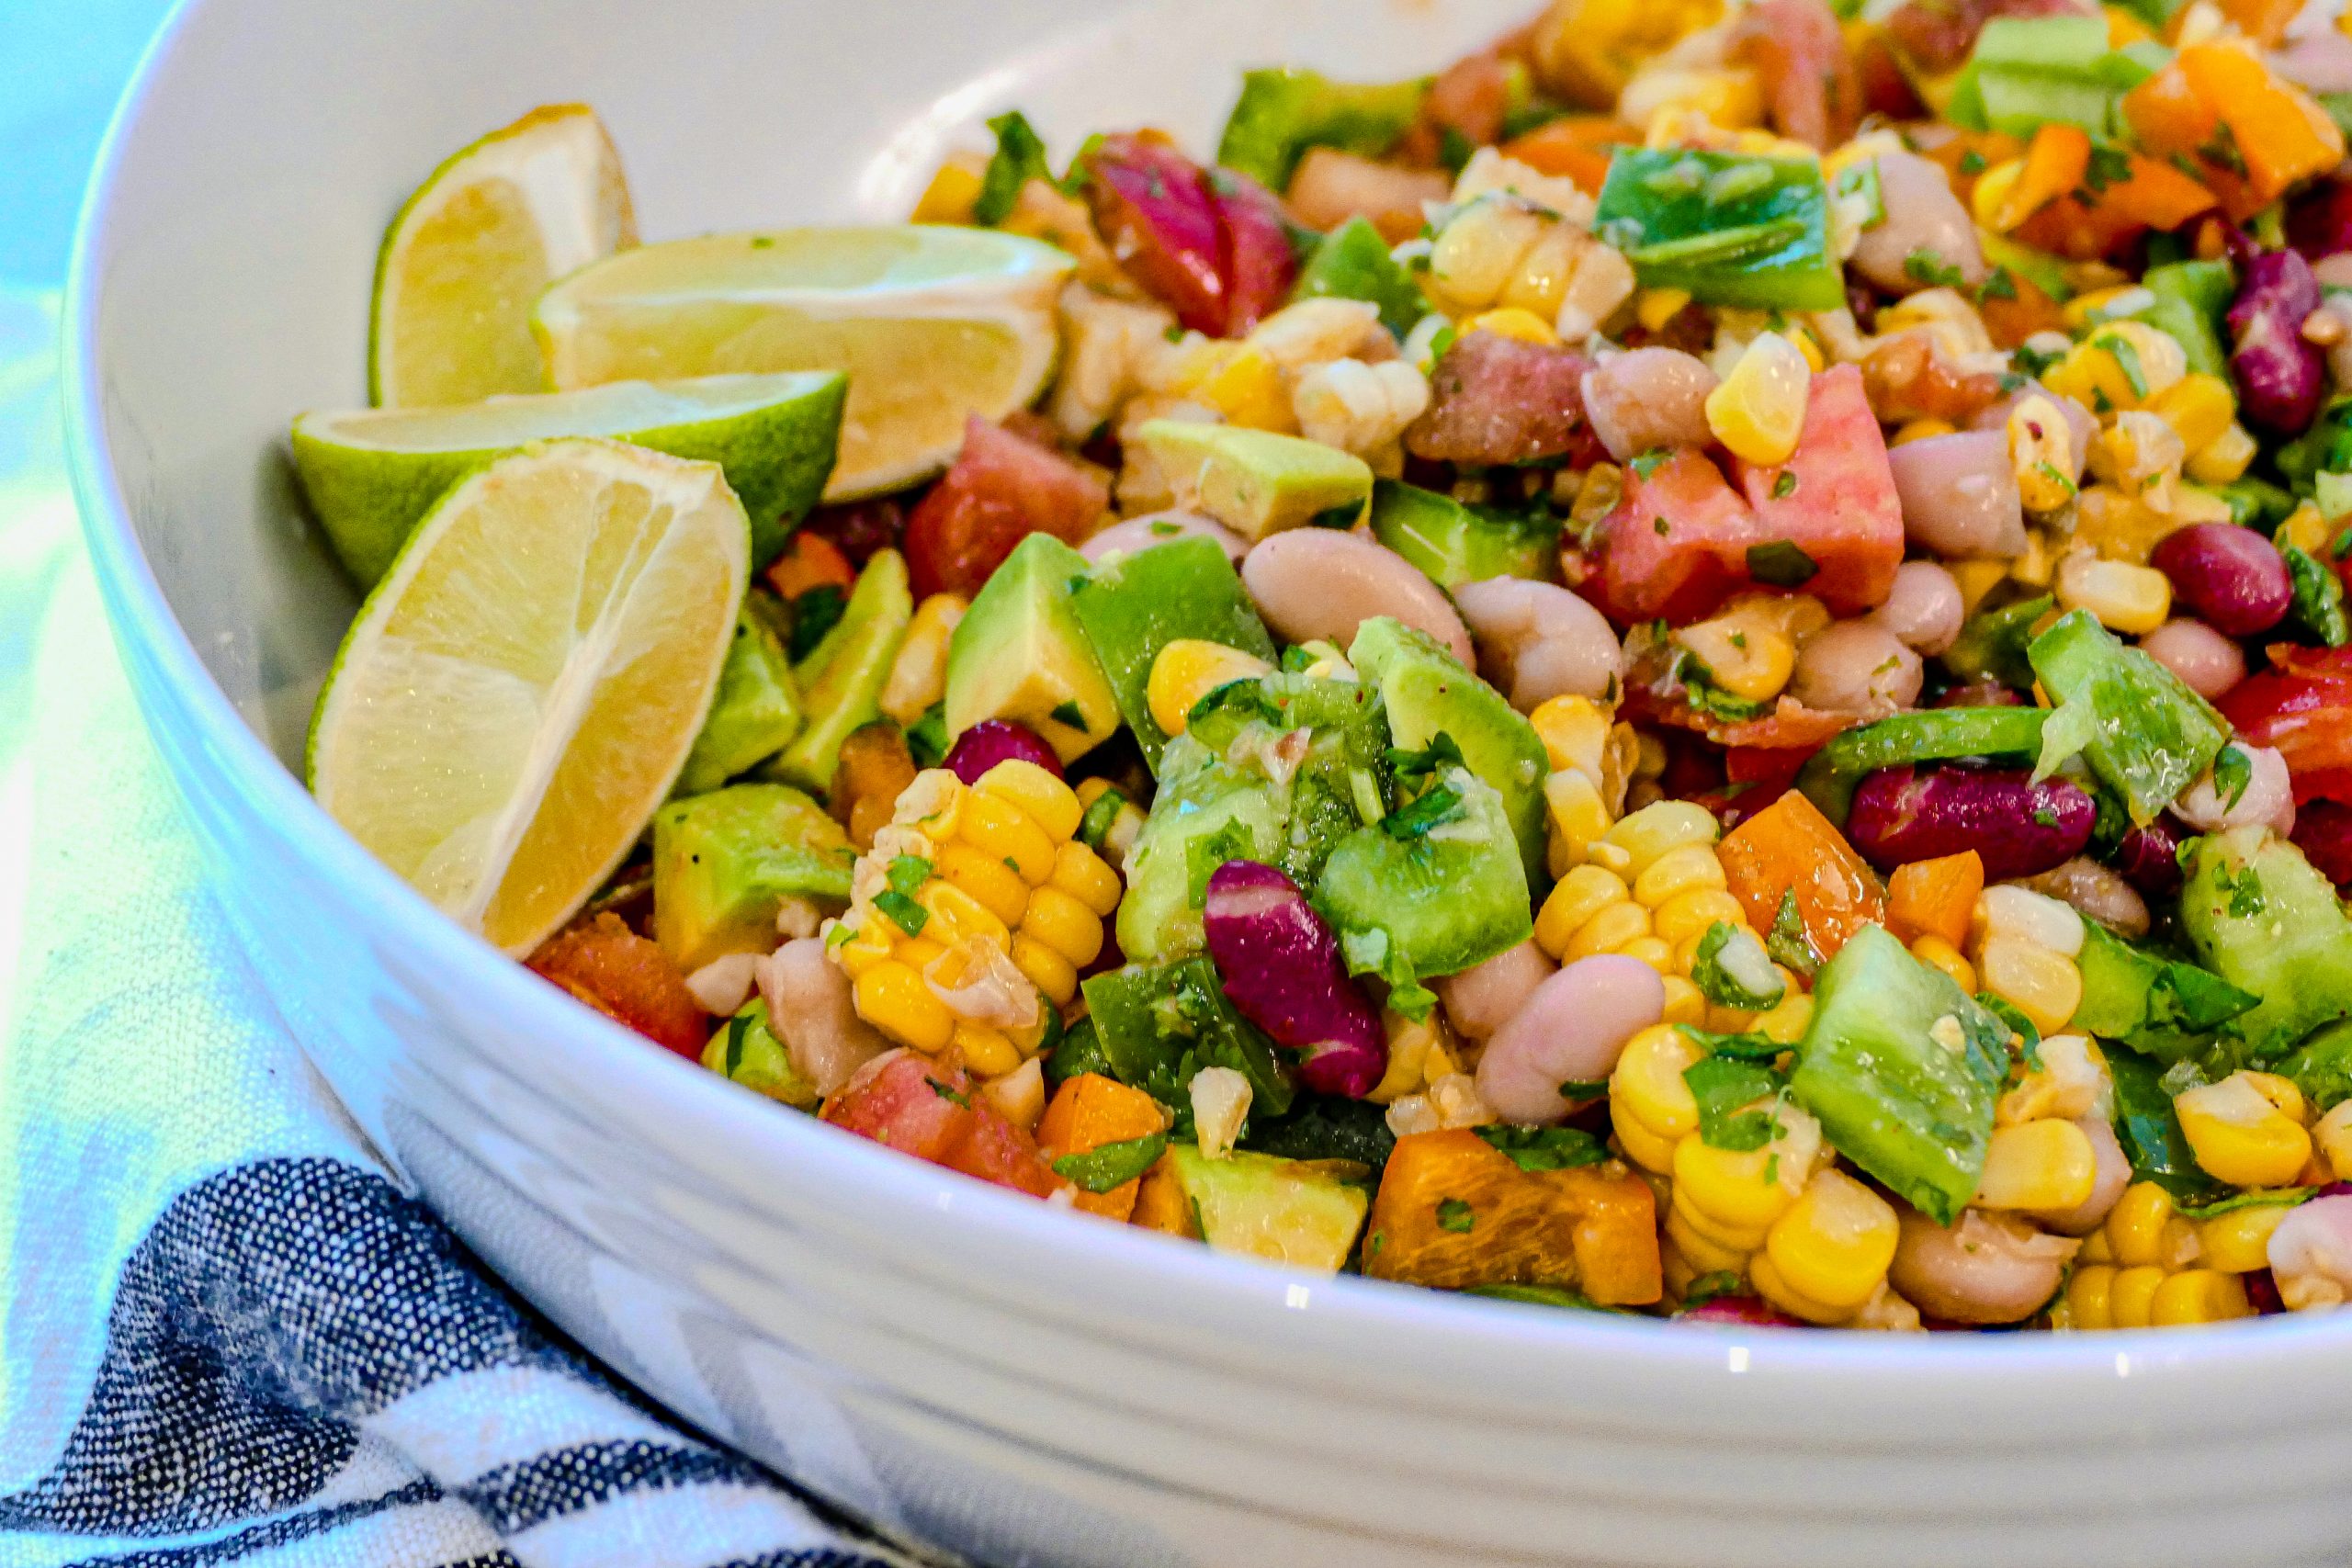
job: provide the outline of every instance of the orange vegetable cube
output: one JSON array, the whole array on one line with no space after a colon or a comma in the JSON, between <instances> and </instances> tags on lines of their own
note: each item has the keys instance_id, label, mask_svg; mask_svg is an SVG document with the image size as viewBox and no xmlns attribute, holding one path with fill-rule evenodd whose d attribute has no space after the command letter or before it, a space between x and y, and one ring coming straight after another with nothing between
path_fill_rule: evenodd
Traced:
<instances>
[{"instance_id":1,"label":"orange vegetable cube","mask_svg":"<svg viewBox=\"0 0 2352 1568\"><path fill-rule=\"evenodd\" d=\"M1499 152L1546 175L1568 177L1589 194L1599 195L1615 145L1640 143L1640 130L1609 116L1569 116L1551 121L1500 146Z\"/></svg>"},{"instance_id":2,"label":"orange vegetable cube","mask_svg":"<svg viewBox=\"0 0 2352 1568\"><path fill-rule=\"evenodd\" d=\"M1196 1241L1202 1238L1197 1218L1176 1171L1174 1160L1165 1156L1140 1179L1132 1201L1131 1224Z\"/></svg>"},{"instance_id":3,"label":"orange vegetable cube","mask_svg":"<svg viewBox=\"0 0 2352 1568\"><path fill-rule=\"evenodd\" d=\"M1973 911L1984 886L1983 861L1973 850L1898 867L1889 881L1888 927L1907 945L1921 935L1936 935L1957 949L1966 944Z\"/></svg>"},{"instance_id":4,"label":"orange vegetable cube","mask_svg":"<svg viewBox=\"0 0 2352 1568\"><path fill-rule=\"evenodd\" d=\"M1717 846L1729 889L1740 901L1753 927L1761 933L1771 931L1784 897L1793 891L1796 911L1814 946L1825 960L1834 955L1862 925L1885 923L1886 897L1874 872L1830 821L1802 793L1791 789L1771 806L1746 819Z\"/></svg>"},{"instance_id":5,"label":"orange vegetable cube","mask_svg":"<svg viewBox=\"0 0 2352 1568\"><path fill-rule=\"evenodd\" d=\"M1471 1129L1413 1134L1397 1141L1371 1210L1362 1267L1368 1277L1453 1289L1495 1283L1534 1283L1573 1287L1599 1305L1640 1305L1657 1302L1662 1291L1655 1197L1649 1186L1619 1160L1561 1170L1527 1170Z\"/></svg>"},{"instance_id":6,"label":"orange vegetable cube","mask_svg":"<svg viewBox=\"0 0 2352 1568\"><path fill-rule=\"evenodd\" d=\"M1049 1101L1036 1130L1038 1143L1048 1162L1105 1145L1150 1136L1165 1130L1168 1119L1150 1095L1102 1075L1088 1073L1067 1078ZM1129 1220L1138 1203L1139 1177L1102 1193L1077 1192L1076 1207L1121 1222Z\"/></svg>"}]
</instances>

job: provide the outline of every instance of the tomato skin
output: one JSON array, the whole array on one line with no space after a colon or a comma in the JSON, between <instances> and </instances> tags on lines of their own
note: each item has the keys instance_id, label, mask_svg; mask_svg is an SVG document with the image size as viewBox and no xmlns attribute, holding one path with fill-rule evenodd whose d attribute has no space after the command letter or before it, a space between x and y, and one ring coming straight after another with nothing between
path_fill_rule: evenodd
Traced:
<instances>
[{"instance_id":1,"label":"tomato skin","mask_svg":"<svg viewBox=\"0 0 2352 1568\"><path fill-rule=\"evenodd\" d=\"M1225 331L1228 313L1224 231L1216 203L1201 169L1169 144L1143 134L1122 133L1103 138L1085 157L1085 196L1097 228L1113 255L1145 288L1170 307L1184 327L1216 336Z\"/></svg>"},{"instance_id":2,"label":"tomato skin","mask_svg":"<svg viewBox=\"0 0 2352 1568\"><path fill-rule=\"evenodd\" d=\"M821 1108L820 1119L897 1150L990 1183L1042 1198L1060 1185L1028 1134L1012 1124L981 1096L974 1080L959 1067L945 1066L910 1050L896 1050L870 1061Z\"/></svg>"},{"instance_id":3,"label":"tomato skin","mask_svg":"<svg viewBox=\"0 0 2352 1568\"><path fill-rule=\"evenodd\" d=\"M682 1056L698 1061L709 1032L708 1017L690 992L674 963L655 942L632 931L617 915L607 911L558 933L529 956L528 967L582 1001Z\"/></svg>"},{"instance_id":4,"label":"tomato skin","mask_svg":"<svg viewBox=\"0 0 2352 1568\"><path fill-rule=\"evenodd\" d=\"M1611 619L1624 625L1660 616L1680 625L1705 616L1739 587L1745 579L1745 550L1757 537L1753 513L1712 460L1697 449L1679 449L1645 475L1630 464L1623 471L1623 492L1618 506L1600 525L1600 605ZM1737 572L1725 566L1726 559L1742 562Z\"/></svg>"},{"instance_id":5,"label":"tomato skin","mask_svg":"<svg viewBox=\"0 0 2352 1568\"><path fill-rule=\"evenodd\" d=\"M941 591L972 597L1028 533L1044 531L1073 543L1084 538L1110 503L1108 487L1101 478L1054 450L976 417L967 422L964 448L954 465L912 510L906 522L903 547L908 560L912 592L918 600Z\"/></svg>"},{"instance_id":6,"label":"tomato skin","mask_svg":"<svg viewBox=\"0 0 2352 1568\"><path fill-rule=\"evenodd\" d=\"M2288 764L2298 803L2322 797L2352 800L2352 648L2327 649L2274 643L2268 651L2274 668L2253 674L2224 695L2217 705L2243 739L2256 745L2277 748Z\"/></svg>"},{"instance_id":7,"label":"tomato skin","mask_svg":"<svg viewBox=\"0 0 2352 1568\"><path fill-rule=\"evenodd\" d=\"M1860 74L1835 15L1822 0L1760 0L1745 14L1735 28L1734 57L1755 65L1765 85L1771 121L1783 135L1826 151L1851 138L1862 113L1863 91Z\"/></svg>"}]
</instances>

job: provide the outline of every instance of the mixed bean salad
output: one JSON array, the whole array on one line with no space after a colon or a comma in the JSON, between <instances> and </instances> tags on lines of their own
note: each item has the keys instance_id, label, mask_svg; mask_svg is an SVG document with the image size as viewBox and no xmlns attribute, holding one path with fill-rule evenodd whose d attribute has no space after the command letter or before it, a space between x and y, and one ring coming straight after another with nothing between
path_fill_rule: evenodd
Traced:
<instances>
[{"instance_id":1,"label":"mixed bean salad","mask_svg":"<svg viewBox=\"0 0 2352 1568\"><path fill-rule=\"evenodd\" d=\"M1250 71L1211 162L1148 128L1091 137L1059 171L1021 113L993 119L994 153L951 157L912 218L1052 246L1054 368L1034 399L971 414L945 470L786 514L750 587L695 749L639 852L527 961L573 995L741 1085L865 1138L1049 1203L1289 1265L1579 1310L1859 1329L2146 1328L2338 1306L2352 1288L2352 36L2282 0L1559 0L1523 28L1422 80L1360 85L1295 68Z\"/></svg>"}]
</instances>

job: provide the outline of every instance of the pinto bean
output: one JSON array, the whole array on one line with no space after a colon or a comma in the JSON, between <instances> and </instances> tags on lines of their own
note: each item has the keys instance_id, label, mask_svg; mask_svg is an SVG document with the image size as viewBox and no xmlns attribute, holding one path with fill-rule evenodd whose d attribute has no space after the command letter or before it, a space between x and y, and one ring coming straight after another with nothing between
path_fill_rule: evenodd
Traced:
<instances>
[{"instance_id":1,"label":"pinto bean","mask_svg":"<svg viewBox=\"0 0 2352 1568\"><path fill-rule=\"evenodd\" d=\"M2023 552L2026 543L2021 500L2003 430L1961 432L1909 441L1891 449L1887 457L1902 507L1907 540L1947 558L2008 558Z\"/></svg>"},{"instance_id":2,"label":"pinto bean","mask_svg":"<svg viewBox=\"0 0 2352 1568\"><path fill-rule=\"evenodd\" d=\"M1902 1214L1897 1247L1889 1272L1890 1282L1926 1314L1962 1324L1986 1325L2018 1322L2053 1296L2080 1242L2043 1232L2018 1216L1968 1210L1949 1230L1914 1210Z\"/></svg>"},{"instance_id":3,"label":"pinto bean","mask_svg":"<svg viewBox=\"0 0 2352 1568\"><path fill-rule=\"evenodd\" d=\"M1652 449L1708 446L1713 438L1704 414L1704 400L1717 386L1717 376L1702 360L1679 350L1650 345L1611 356L1585 374L1582 386L1586 412L1595 433L1620 464Z\"/></svg>"},{"instance_id":4,"label":"pinto bean","mask_svg":"<svg viewBox=\"0 0 2352 1568\"><path fill-rule=\"evenodd\" d=\"M1910 152L1889 152L1876 158L1884 220L1863 232L1849 263L1854 268L1883 290L1905 296L1931 286L1933 277L1945 269L1955 269L1971 287L1984 282L1987 270L1972 216L1957 197L1940 166L1929 160ZM1916 276L1907 262L1920 252L1936 259L1936 267L1920 269L1929 276Z\"/></svg>"},{"instance_id":5,"label":"pinto bean","mask_svg":"<svg viewBox=\"0 0 2352 1568\"><path fill-rule=\"evenodd\" d=\"M1831 712L1879 715L1913 705L1918 696L1924 677L1920 657L1883 626L1864 618L1836 623L1815 637L1800 651L1789 693L1806 706Z\"/></svg>"},{"instance_id":6,"label":"pinto bean","mask_svg":"<svg viewBox=\"0 0 2352 1568\"><path fill-rule=\"evenodd\" d=\"M2290 1212L2271 1235L2266 1252L2284 1304L2297 1311L2341 1306L2352 1292L2352 1195L2325 1191Z\"/></svg>"},{"instance_id":7,"label":"pinto bean","mask_svg":"<svg viewBox=\"0 0 2352 1568\"><path fill-rule=\"evenodd\" d=\"M1481 671L1523 713L1552 697L1567 694L1600 699L1613 689L1623 675L1623 652L1614 633L1601 613L1572 591L1554 584L1506 576L1459 584L1453 601L1478 647Z\"/></svg>"},{"instance_id":8,"label":"pinto bean","mask_svg":"<svg viewBox=\"0 0 2352 1568\"><path fill-rule=\"evenodd\" d=\"M1606 1079L1629 1039L1662 1020L1665 1004L1664 986L1657 972L1642 961L1616 953L1581 959L1544 981L1487 1043L1478 1065L1476 1080L1480 1097L1505 1120L1532 1124L1561 1122L1581 1100L1564 1098L1563 1084Z\"/></svg>"},{"instance_id":9,"label":"pinto bean","mask_svg":"<svg viewBox=\"0 0 2352 1568\"><path fill-rule=\"evenodd\" d=\"M1472 1041L1487 1040L1520 1010L1532 993L1558 970L1532 937L1472 967L1432 982L1455 1032Z\"/></svg>"},{"instance_id":10,"label":"pinto bean","mask_svg":"<svg viewBox=\"0 0 2352 1568\"><path fill-rule=\"evenodd\" d=\"M847 1083L855 1071L888 1049L888 1042L855 1014L849 979L828 957L821 938L788 941L760 964L757 986L768 1007L772 1026L782 1039L793 1066L815 1086L820 1095L830 1096Z\"/></svg>"},{"instance_id":11,"label":"pinto bean","mask_svg":"<svg viewBox=\"0 0 2352 1568\"><path fill-rule=\"evenodd\" d=\"M2140 648L2208 701L2218 700L2243 681L2248 672L2244 653L2238 643L2195 618L2176 617L2141 639Z\"/></svg>"},{"instance_id":12,"label":"pinto bean","mask_svg":"<svg viewBox=\"0 0 2352 1568\"><path fill-rule=\"evenodd\" d=\"M1964 600L1957 582L1944 567L1929 561L1906 561L1899 567L1886 600L1869 617L1921 655L1939 655L1955 642L1965 618Z\"/></svg>"},{"instance_id":13,"label":"pinto bean","mask_svg":"<svg viewBox=\"0 0 2352 1568\"><path fill-rule=\"evenodd\" d=\"M1288 643L1324 639L1346 648L1363 620L1386 615L1433 636L1466 667L1475 663L1476 652L1469 633L1442 590L1404 558L1358 535L1307 527L1278 534L1254 546L1241 563L1244 583L1269 627Z\"/></svg>"},{"instance_id":14,"label":"pinto bean","mask_svg":"<svg viewBox=\"0 0 2352 1568\"><path fill-rule=\"evenodd\" d=\"M1225 550L1229 559L1238 562L1249 548L1249 542L1207 516L1182 510L1170 510L1132 517L1096 532L1079 546L1080 553L1089 560L1098 562L1114 554L1133 553L1178 537L1198 536L1212 538Z\"/></svg>"},{"instance_id":15,"label":"pinto bean","mask_svg":"<svg viewBox=\"0 0 2352 1568\"><path fill-rule=\"evenodd\" d=\"M2033 890L2059 899L2124 936L2136 939L2146 934L2152 919L2148 905L2137 888L2120 874L2084 855L2078 855L2044 873L2026 879L2024 885Z\"/></svg>"},{"instance_id":16,"label":"pinto bean","mask_svg":"<svg viewBox=\"0 0 2352 1568\"><path fill-rule=\"evenodd\" d=\"M2251 770L2242 789L2226 797L2218 788L2211 769L2184 791L2175 804L2174 811L2192 827L2208 833L2256 823L2267 825L2285 837L2293 833L2296 807L2290 772L2282 755L2276 748L2256 747L2238 740L2231 747L2245 757Z\"/></svg>"}]
</instances>

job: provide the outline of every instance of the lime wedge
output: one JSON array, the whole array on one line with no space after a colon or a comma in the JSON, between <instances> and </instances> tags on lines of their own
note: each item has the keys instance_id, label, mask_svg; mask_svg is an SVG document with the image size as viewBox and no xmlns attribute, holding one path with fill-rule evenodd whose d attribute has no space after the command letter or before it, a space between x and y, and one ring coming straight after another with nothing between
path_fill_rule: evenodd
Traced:
<instances>
[{"instance_id":1,"label":"lime wedge","mask_svg":"<svg viewBox=\"0 0 2352 1568\"><path fill-rule=\"evenodd\" d=\"M313 717L307 761L311 787L327 811L373 853L454 919L510 953L526 953L565 921L623 860L672 786L710 705L748 579L749 523L718 468L600 440L568 440L537 446L489 464L458 485L424 519L358 614L331 670Z\"/></svg>"},{"instance_id":2,"label":"lime wedge","mask_svg":"<svg viewBox=\"0 0 2352 1568\"><path fill-rule=\"evenodd\" d=\"M625 251L564 279L542 296L534 316L552 385L564 389L627 378L658 379L729 372L834 369L851 376L839 453L824 498L833 502L899 488L943 468L959 448L967 414L995 420L1034 400L1051 373L1058 350L1055 296L1075 264L1060 250L1021 237L981 229L902 225L708 236Z\"/></svg>"},{"instance_id":3,"label":"lime wedge","mask_svg":"<svg viewBox=\"0 0 2352 1568\"><path fill-rule=\"evenodd\" d=\"M684 458L718 462L752 522L752 565L763 566L781 549L792 525L817 502L832 463L846 383L837 373L720 376L658 385L626 381L574 392L497 398L467 406L306 413L292 425L292 451L304 490L345 567L364 589L379 580L416 523L452 482L490 458L537 441L569 436L605 436Z\"/></svg>"},{"instance_id":4,"label":"lime wedge","mask_svg":"<svg viewBox=\"0 0 2352 1568\"><path fill-rule=\"evenodd\" d=\"M369 362L370 400L379 408L448 404L545 389L543 368L528 326L533 302L553 280L635 243L635 220L617 154L593 110L577 104L543 107L463 149L441 164L403 206L388 230L379 255L372 311Z\"/></svg>"}]
</instances>

